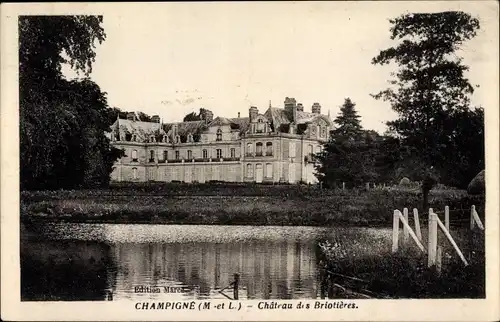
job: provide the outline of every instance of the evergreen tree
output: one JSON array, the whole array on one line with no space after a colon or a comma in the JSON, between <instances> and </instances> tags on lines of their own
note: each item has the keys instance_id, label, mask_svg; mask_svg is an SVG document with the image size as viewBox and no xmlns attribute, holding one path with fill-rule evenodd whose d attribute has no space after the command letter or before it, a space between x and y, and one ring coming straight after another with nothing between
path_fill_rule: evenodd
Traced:
<instances>
[{"instance_id":1,"label":"evergreen tree","mask_svg":"<svg viewBox=\"0 0 500 322\"><path fill-rule=\"evenodd\" d=\"M333 132L333 136L341 137L358 138L362 131L362 127L360 123L360 117L355 109L355 103L352 102L350 98L346 98L340 110L339 114L333 122L338 126Z\"/></svg>"},{"instance_id":2,"label":"evergreen tree","mask_svg":"<svg viewBox=\"0 0 500 322\"><path fill-rule=\"evenodd\" d=\"M317 162L316 167L316 177L327 187L339 186L344 182L347 186L352 187L360 185L364 182L373 182L379 175L376 170L375 161L375 153L379 138L378 134L373 131L365 131L362 129L360 117L355 109L355 105L350 98L346 98L338 116L333 122L339 126L331 132L330 139L324 146L321 152L315 156Z\"/></svg>"}]
</instances>

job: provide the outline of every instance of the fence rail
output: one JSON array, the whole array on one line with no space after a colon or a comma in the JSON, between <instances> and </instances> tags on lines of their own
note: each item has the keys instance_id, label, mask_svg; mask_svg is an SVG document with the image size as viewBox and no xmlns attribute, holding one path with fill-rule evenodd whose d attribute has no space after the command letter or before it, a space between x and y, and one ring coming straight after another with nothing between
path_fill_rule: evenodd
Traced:
<instances>
[{"instance_id":1,"label":"fence rail","mask_svg":"<svg viewBox=\"0 0 500 322\"><path fill-rule=\"evenodd\" d=\"M404 208L402 214L400 210L394 210L393 217L392 250L393 253L397 252L399 247L399 222L403 223L403 243L406 244L410 236L421 251L427 254L427 267L436 267L437 273L441 272L442 265L443 247L438 244L438 230L441 230L447 240L451 245L462 262L467 267L469 264L462 251L453 237L450 231L450 223L470 221L470 231L474 230L477 226L479 230L484 231L484 226L473 204L470 210L470 218L466 219L450 220L450 213L454 213L446 205L444 211L439 213L444 214L444 224L439 217L437 212L430 208L428 212L428 231L427 248L424 247L420 227L420 222L417 208L413 209L415 232L409 224L408 208ZM462 247L462 249L469 250L471 249Z\"/></svg>"}]
</instances>

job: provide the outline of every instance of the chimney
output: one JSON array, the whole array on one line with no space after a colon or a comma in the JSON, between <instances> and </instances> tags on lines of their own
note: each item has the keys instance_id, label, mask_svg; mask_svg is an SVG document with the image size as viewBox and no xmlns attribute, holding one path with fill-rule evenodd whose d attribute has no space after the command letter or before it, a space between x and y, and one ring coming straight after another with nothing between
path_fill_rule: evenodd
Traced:
<instances>
[{"instance_id":1,"label":"chimney","mask_svg":"<svg viewBox=\"0 0 500 322\"><path fill-rule=\"evenodd\" d=\"M254 118L258 115L258 108L254 106L251 106L249 109L249 116L250 122L252 122Z\"/></svg>"},{"instance_id":2,"label":"chimney","mask_svg":"<svg viewBox=\"0 0 500 322\"><path fill-rule=\"evenodd\" d=\"M301 103L297 103L297 111L299 111L303 112L304 110L303 104Z\"/></svg>"},{"instance_id":3,"label":"chimney","mask_svg":"<svg viewBox=\"0 0 500 322\"><path fill-rule=\"evenodd\" d=\"M315 114L321 114L321 105L319 103L315 102L312 106L312 113Z\"/></svg>"},{"instance_id":4,"label":"chimney","mask_svg":"<svg viewBox=\"0 0 500 322\"><path fill-rule=\"evenodd\" d=\"M238 112L238 118L240 118L240 112Z\"/></svg>"},{"instance_id":5,"label":"chimney","mask_svg":"<svg viewBox=\"0 0 500 322\"><path fill-rule=\"evenodd\" d=\"M127 120L135 121L136 120L136 116L134 112L128 112L127 115Z\"/></svg>"},{"instance_id":6,"label":"chimney","mask_svg":"<svg viewBox=\"0 0 500 322\"><path fill-rule=\"evenodd\" d=\"M151 117L151 121L155 123L160 123L160 119L159 115L154 115Z\"/></svg>"},{"instance_id":7,"label":"chimney","mask_svg":"<svg viewBox=\"0 0 500 322\"><path fill-rule=\"evenodd\" d=\"M286 97L284 103L284 108L288 113L292 115L292 122L295 123L296 123L297 119L297 114L296 116L297 108L296 102L295 98L292 98Z\"/></svg>"}]
</instances>

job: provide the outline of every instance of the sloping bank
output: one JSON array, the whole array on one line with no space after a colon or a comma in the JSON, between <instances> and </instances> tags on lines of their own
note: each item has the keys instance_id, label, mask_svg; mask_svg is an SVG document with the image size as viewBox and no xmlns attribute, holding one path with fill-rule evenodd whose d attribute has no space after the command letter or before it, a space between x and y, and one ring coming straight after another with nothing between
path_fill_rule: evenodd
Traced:
<instances>
[{"instance_id":1,"label":"sloping bank","mask_svg":"<svg viewBox=\"0 0 500 322\"><path fill-rule=\"evenodd\" d=\"M175 190L164 191L120 190L93 190L38 192L23 192L21 196L21 215L23 219L33 219L74 222L117 223L193 224L250 225L301 225L320 226L331 225L370 226L387 225L391 222L393 209L411 208L419 208L420 213L428 213L421 208L421 196L419 190L321 190L313 188L304 188L300 191L292 187L275 190L271 187L261 191L244 189L238 191L214 189L212 193L208 190L201 192L194 187L194 193L180 189L181 195L175 193ZM470 197L463 191L451 190L431 191L430 206L437 210L442 209L447 205L452 209L463 209L453 213L453 219L458 222L468 218L470 206L474 203L481 216L484 202L480 197ZM427 216L423 215L421 220L425 222Z\"/></svg>"}]
</instances>

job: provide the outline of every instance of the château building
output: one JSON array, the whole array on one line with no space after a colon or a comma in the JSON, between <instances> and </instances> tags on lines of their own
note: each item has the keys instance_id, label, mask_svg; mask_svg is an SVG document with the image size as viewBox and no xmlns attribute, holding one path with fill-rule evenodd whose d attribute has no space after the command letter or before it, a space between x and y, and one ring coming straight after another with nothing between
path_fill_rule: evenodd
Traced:
<instances>
[{"instance_id":1,"label":"ch\u00e2teau building","mask_svg":"<svg viewBox=\"0 0 500 322\"><path fill-rule=\"evenodd\" d=\"M259 108L253 106L249 108L248 116L231 118L221 117L214 117L211 111L204 109L200 110L202 120L198 121L171 123L162 123L157 115L152 117L152 122L139 121L134 113L129 113L126 120L118 118L111 127L110 139L112 145L125 151L125 156L117 160L111 176L112 181L124 181L139 182L150 181L169 182L173 181L190 182L224 181L231 182L285 182L290 183L303 182L312 183L317 182L314 172L314 164L311 156L321 150L323 142L328 141L330 130L334 128L330 117L322 114L320 103L314 103L310 112L305 112L302 104L291 98L286 97L283 108L269 107L263 114L259 113Z\"/></svg>"}]
</instances>

